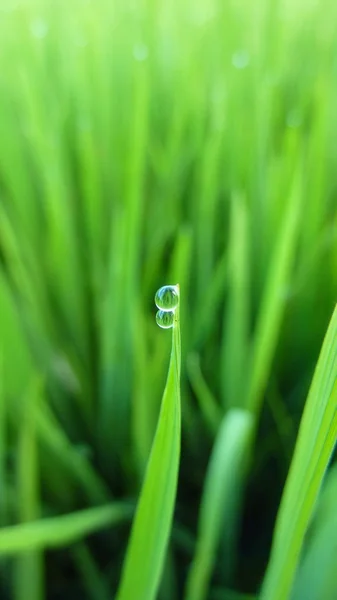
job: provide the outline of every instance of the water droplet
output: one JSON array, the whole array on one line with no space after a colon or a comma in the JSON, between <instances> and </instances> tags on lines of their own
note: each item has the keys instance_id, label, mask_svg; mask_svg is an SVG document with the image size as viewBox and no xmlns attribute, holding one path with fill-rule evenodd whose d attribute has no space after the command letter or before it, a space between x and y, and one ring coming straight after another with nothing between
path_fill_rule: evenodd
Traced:
<instances>
[{"instance_id":1,"label":"water droplet","mask_svg":"<svg viewBox=\"0 0 337 600\"><path fill-rule=\"evenodd\" d=\"M172 328L174 324L175 312L174 310L169 311L167 310L158 310L156 314L156 321L159 326L160 327L164 329Z\"/></svg>"},{"instance_id":2,"label":"water droplet","mask_svg":"<svg viewBox=\"0 0 337 600\"><path fill-rule=\"evenodd\" d=\"M148 48L145 44L141 43L134 45L133 51L133 55L136 60L141 62L146 60L148 57Z\"/></svg>"},{"instance_id":3,"label":"water droplet","mask_svg":"<svg viewBox=\"0 0 337 600\"><path fill-rule=\"evenodd\" d=\"M155 303L157 307L163 311L169 311L173 310L178 306L179 302L179 294L178 287L174 285L168 285L160 288L157 292L155 296Z\"/></svg>"},{"instance_id":4,"label":"water droplet","mask_svg":"<svg viewBox=\"0 0 337 600\"><path fill-rule=\"evenodd\" d=\"M245 50L239 50L232 55L232 63L235 68L239 69L243 69L247 67L250 61L249 53Z\"/></svg>"}]
</instances>

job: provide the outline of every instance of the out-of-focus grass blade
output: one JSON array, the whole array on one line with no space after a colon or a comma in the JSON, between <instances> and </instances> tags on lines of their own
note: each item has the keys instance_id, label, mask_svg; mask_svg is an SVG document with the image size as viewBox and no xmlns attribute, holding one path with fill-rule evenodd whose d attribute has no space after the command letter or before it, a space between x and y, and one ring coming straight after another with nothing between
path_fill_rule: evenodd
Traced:
<instances>
[{"instance_id":1,"label":"out-of-focus grass blade","mask_svg":"<svg viewBox=\"0 0 337 600\"><path fill-rule=\"evenodd\" d=\"M167 381L164 393L156 432L141 493L127 551L120 585L117 595L117 600L153 600L156 596L162 572L172 521L177 485L180 450L181 422L180 393L180 369L181 353L179 311L178 306L174 326L172 330L172 349Z\"/></svg>"},{"instance_id":2,"label":"out-of-focus grass blade","mask_svg":"<svg viewBox=\"0 0 337 600\"><path fill-rule=\"evenodd\" d=\"M225 590L217 589L213 591L212 591L210 595L210 600L257 600L257 597L255 595L247 594L242 593L231 590L223 589Z\"/></svg>"},{"instance_id":3,"label":"out-of-focus grass blade","mask_svg":"<svg viewBox=\"0 0 337 600\"><path fill-rule=\"evenodd\" d=\"M17 456L17 492L19 519L21 523L33 521L39 517L40 510L39 493L39 470L37 448L36 423L37 405L41 397L40 382L34 380L22 401L22 412L20 420ZM15 561L13 588L15 600L27 600L27 589L34 600L43 600L44 594L43 554L39 551L35 550L18 556Z\"/></svg>"},{"instance_id":4,"label":"out-of-focus grass blade","mask_svg":"<svg viewBox=\"0 0 337 600\"><path fill-rule=\"evenodd\" d=\"M111 465L111 456L116 452L116 442L122 445L127 438L129 412L130 382L127 371L131 359L130 344L136 324L133 306L138 293L139 255L142 209L144 198L143 194L146 157L149 81L147 61L134 61L134 107L131 116L129 137L131 142L127 154L127 164L125 174L125 205L122 210L124 223L124 228L118 226L122 233L117 232L117 239L121 237L120 244L110 255L110 278L103 329L104 351L104 368L101 401L100 435L104 449L104 459L106 464ZM114 435L111 437L111 421L116 424ZM124 317L126 313L129 317L126 321ZM114 370L112 365L117 365Z\"/></svg>"},{"instance_id":5,"label":"out-of-focus grass blade","mask_svg":"<svg viewBox=\"0 0 337 600\"><path fill-rule=\"evenodd\" d=\"M252 352L251 363L251 376L247 394L247 408L255 413L259 413L276 346L281 321L285 306L286 292L295 252L299 229L300 219L300 210L302 197L301 178L297 172L294 179L283 221L271 260L266 283L259 312Z\"/></svg>"},{"instance_id":6,"label":"out-of-focus grass blade","mask_svg":"<svg viewBox=\"0 0 337 600\"><path fill-rule=\"evenodd\" d=\"M12 526L7 527L0 529L0 555L11 555L29 551L40 550L46 548L54 548L71 544L94 532L125 521L129 519L132 513L131 507L125 503L115 503L113 504L84 510L61 516L52 517Z\"/></svg>"},{"instance_id":7,"label":"out-of-focus grass blade","mask_svg":"<svg viewBox=\"0 0 337 600\"><path fill-rule=\"evenodd\" d=\"M198 318L195 319L194 328L193 343L200 348L208 334L217 318L217 310L224 295L226 285L228 277L228 253L223 253L214 270L213 277L208 287L204 291L205 293L203 302L198 308Z\"/></svg>"},{"instance_id":8,"label":"out-of-focus grass blade","mask_svg":"<svg viewBox=\"0 0 337 600\"><path fill-rule=\"evenodd\" d=\"M7 508L6 493L7 495L6 486L6 449L7 434L6 420L7 422L6 413L6 407L4 385L4 379L2 353L2 348L0 344L0 491L0 527L4 525L6 521Z\"/></svg>"},{"instance_id":9,"label":"out-of-focus grass blade","mask_svg":"<svg viewBox=\"0 0 337 600\"><path fill-rule=\"evenodd\" d=\"M231 222L229 248L228 296L225 315L225 331L222 344L222 401L224 406L231 407L239 406L242 401L244 380L241 373L246 369L247 360L249 317L249 300L248 229L248 215L244 197L240 194L236 194L232 197L231 210Z\"/></svg>"},{"instance_id":10,"label":"out-of-focus grass blade","mask_svg":"<svg viewBox=\"0 0 337 600\"><path fill-rule=\"evenodd\" d=\"M179 596L178 591L177 570L172 550L169 546L167 553L162 576L161 583L158 596L159 600L178 600Z\"/></svg>"},{"instance_id":11,"label":"out-of-focus grass blade","mask_svg":"<svg viewBox=\"0 0 337 600\"><path fill-rule=\"evenodd\" d=\"M199 404L202 415L211 433L215 435L218 429L222 416L222 411L207 384L202 374L199 355L197 353L193 353L188 356L187 366L190 382Z\"/></svg>"},{"instance_id":12,"label":"out-of-focus grass blade","mask_svg":"<svg viewBox=\"0 0 337 600\"><path fill-rule=\"evenodd\" d=\"M89 550L87 545L84 543L78 543L72 550L72 557L77 566L77 568L85 585L86 592L90 600L111 600L111 596L106 582Z\"/></svg>"},{"instance_id":13,"label":"out-of-focus grass blade","mask_svg":"<svg viewBox=\"0 0 337 600\"><path fill-rule=\"evenodd\" d=\"M291 600L322 600L334 600L337 596L336 559L337 519L336 509L337 487L337 464L328 472L318 504L314 520L309 532L308 540L303 555L303 559L298 569L292 593Z\"/></svg>"},{"instance_id":14,"label":"out-of-focus grass blade","mask_svg":"<svg viewBox=\"0 0 337 600\"><path fill-rule=\"evenodd\" d=\"M80 483L88 498L92 503L97 504L107 502L110 498L109 490L86 456L80 453L70 442L65 432L61 427L51 410L46 407L38 412L37 419L37 430L39 439L52 453L67 471L70 472L74 479Z\"/></svg>"},{"instance_id":15,"label":"out-of-focus grass blade","mask_svg":"<svg viewBox=\"0 0 337 600\"><path fill-rule=\"evenodd\" d=\"M250 445L254 419L248 411L236 409L231 409L224 418L218 433L208 469L201 503L198 530L197 546L188 579L185 597L186 600L205 600L208 596L210 582L216 558L216 552L221 541L226 543L226 553L233 555L233 536L237 520L238 500L245 475L247 455L247 451ZM231 561L234 556L230 556Z\"/></svg>"},{"instance_id":16,"label":"out-of-focus grass blade","mask_svg":"<svg viewBox=\"0 0 337 600\"><path fill-rule=\"evenodd\" d=\"M305 407L293 459L279 510L273 542L270 561L262 588L261 600L285 600L289 598L304 537L310 521L324 475L337 439L337 307L333 315L325 338Z\"/></svg>"}]
</instances>

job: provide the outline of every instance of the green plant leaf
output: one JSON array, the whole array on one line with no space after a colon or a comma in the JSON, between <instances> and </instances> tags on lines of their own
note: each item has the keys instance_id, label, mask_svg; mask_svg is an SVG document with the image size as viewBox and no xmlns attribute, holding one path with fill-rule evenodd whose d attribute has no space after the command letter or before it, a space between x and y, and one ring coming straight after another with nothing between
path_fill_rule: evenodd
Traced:
<instances>
[{"instance_id":1,"label":"green plant leaf","mask_svg":"<svg viewBox=\"0 0 337 600\"><path fill-rule=\"evenodd\" d=\"M131 507L124 503L115 503L113 504L84 510L60 516L52 517L12 526L7 527L0 529L0 555L11 555L34 550L64 546L79 540L88 535L99 530L129 519L132 513Z\"/></svg>"},{"instance_id":2,"label":"green plant leaf","mask_svg":"<svg viewBox=\"0 0 337 600\"><path fill-rule=\"evenodd\" d=\"M41 382L33 380L21 402L21 414L17 453L17 471L16 476L17 482L16 489L18 501L18 516L21 523L32 522L40 517L40 502L38 451L36 429L36 421L37 407L41 400ZM44 600L44 575L43 554L39 551L32 551L21 555L16 558L14 566L14 594L15 600L25 600L27 596L27 588L35 600Z\"/></svg>"},{"instance_id":3,"label":"green plant leaf","mask_svg":"<svg viewBox=\"0 0 337 600\"><path fill-rule=\"evenodd\" d=\"M226 555L233 560L233 542L238 515L239 500L241 496L241 490L246 474L247 451L250 446L254 420L253 416L247 411L239 409L231 409L224 417L218 433L208 468L201 504L198 529L197 546L188 579L185 599L190 600L205 600L208 596L209 585L216 558L216 553L221 540L226 546Z\"/></svg>"},{"instance_id":4,"label":"green plant leaf","mask_svg":"<svg viewBox=\"0 0 337 600\"><path fill-rule=\"evenodd\" d=\"M332 317L322 348L306 403L293 458L282 499L277 519L270 560L262 588L261 600L287 600L290 594L305 534L309 524L325 472L337 439L337 307Z\"/></svg>"},{"instance_id":5,"label":"green plant leaf","mask_svg":"<svg viewBox=\"0 0 337 600\"><path fill-rule=\"evenodd\" d=\"M260 412L263 396L268 380L269 374L277 343L281 322L286 304L285 299L285 291L288 285L298 239L300 220L300 211L302 199L301 186L302 184L300 174L296 172L293 182L292 187L281 225L270 261L269 271L267 276L257 322L251 357L251 372L247 395L247 408L257 414Z\"/></svg>"},{"instance_id":6,"label":"green plant leaf","mask_svg":"<svg viewBox=\"0 0 337 600\"><path fill-rule=\"evenodd\" d=\"M167 381L163 397L158 423L131 533L124 565L121 581L116 600L153 600L157 593L164 562L172 521L177 485L180 451L181 423L180 394L180 369L181 353L179 311L179 306L176 312L175 323L172 329L172 349Z\"/></svg>"},{"instance_id":7,"label":"green plant leaf","mask_svg":"<svg viewBox=\"0 0 337 600\"><path fill-rule=\"evenodd\" d=\"M336 559L337 519L336 508L337 486L337 465L334 465L327 475L322 492L319 499L312 526L310 528L308 538L304 548L303 557L297 572L290 600L322 600L334 600L337 596Z\"/></svg>"}]
</instances>

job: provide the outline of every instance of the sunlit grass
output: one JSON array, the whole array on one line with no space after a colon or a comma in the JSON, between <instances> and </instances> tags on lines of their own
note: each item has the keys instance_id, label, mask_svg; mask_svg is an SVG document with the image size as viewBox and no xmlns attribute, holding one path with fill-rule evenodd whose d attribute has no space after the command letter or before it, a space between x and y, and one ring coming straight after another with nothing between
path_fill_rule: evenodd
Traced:
<instances>
[{"instance_id":1,"label":"sunlit grass","mask_svg":"<svg viewBox=\"0 0 337 600\"><path fill-rule=\"evenodd\" d=\"M132 3L82 0L5 0L0 7L0 524L3 529L0 596L24 600L27 588L35 592L27 600L53 599L56 594L105 600L117 592L130 531L108 511L139 497L156 429L168 365L170 336L156 327L153 295L164 282L180 281L181 348L182 444L181 465L173 527L159 595L161 600L192 598L194 588L204 597L231 598L235 594L255 594L260 588L270 551L272 532L307 392L336 300L337 282L337 115L335 8L331 2L223 2L212 0ZM48 529L75 515L101 515L104 532L78 542L97 528L75 527L74 545L46 554ZM42 544L6 559L6 539L14 526L46 535ZM308 545L294 587L306 590L305 572L316 547ZM64 565L74 574L71 583L58 591L57 582ZM160 547L166 549L170 518ZM236 416L244 418L238 431ZM201 559L204 571L196 570Z\"/></svg>"}]
</instances>

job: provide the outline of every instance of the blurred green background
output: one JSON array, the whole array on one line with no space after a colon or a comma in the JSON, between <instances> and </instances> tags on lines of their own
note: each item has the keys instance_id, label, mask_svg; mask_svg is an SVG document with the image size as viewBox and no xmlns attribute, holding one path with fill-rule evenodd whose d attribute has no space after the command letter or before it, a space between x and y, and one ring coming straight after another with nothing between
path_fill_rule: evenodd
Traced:
<instances>
[{"instance_id":1,"label":"blurred green background","mask_svg":"<svg viewBox=\"0 0 337 600\"><path fill-rule=\"evenodd\" d=\"M337 296L337 60L336 9L333 2L217 0L57 0L2 0L0 7L0 526L18 525L16 548L0 536L0 597L4 600L110 599L117 588L133 511L151 446L168 365L171 336L156 327L153 296L160 285L179 282L181 289L183 438L178 493L171 544L160 593L161 600L181 599L196 542L198 513L209 457L223 416L231 408L248 408L258 425L235 528L230 566L220 545L208 597L228 599L227 587L249 595L257 592L267 564L276 513L292 455L299 422L318 354ZM90 526L69 545L66 538L29 550L29 530L21 527L28 522L116 503L116 513L85 512ZM63 534L55 525L50 525L45 537ZM100 532L94 532L96 518L106 524ZM71 518L64 526L66 532L76 525Z\"/></svg>"}]
</instances>

